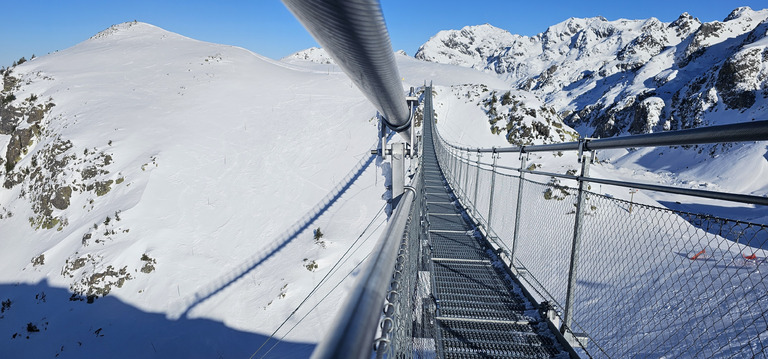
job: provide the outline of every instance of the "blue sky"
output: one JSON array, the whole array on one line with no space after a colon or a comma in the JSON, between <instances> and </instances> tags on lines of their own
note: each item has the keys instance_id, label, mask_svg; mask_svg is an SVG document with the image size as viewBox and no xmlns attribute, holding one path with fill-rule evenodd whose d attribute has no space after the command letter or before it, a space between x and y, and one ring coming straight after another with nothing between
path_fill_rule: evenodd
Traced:
<instances>
[{"instance_id":1,"label":"blue sky","mask_svg":"<svg viewBox=\"0 0 768 359\"><path fill-rule=\"evenodd\" d=\"M65 1L10 0L2 3L0 21L0 66L10 66L13 61L23 56L28 58L33 54L39 56L75 45L113 24L136 20L149 23L195 39L243 47L269 57L280 58L296 51L317 45L279 0L222 1L212 2L193 0L150 1L146 0L112 1L77 0ZM768 7L768 0L757 1L705 0L655 0L633 1L610 0L550 1L488 0L484 1L428 0L382 0L382 7L395 50L402 49L412 56L419 46L440 30L460 28L464 26L488 23L517 34L534 35L570 17L591 17L600 15L612 20L620 18L639 19L654 17L666 22L673 21L683 12L687 12L705 22L724 19L735 7L749 6L756 10Z\"/></svg>"}]
</instances>

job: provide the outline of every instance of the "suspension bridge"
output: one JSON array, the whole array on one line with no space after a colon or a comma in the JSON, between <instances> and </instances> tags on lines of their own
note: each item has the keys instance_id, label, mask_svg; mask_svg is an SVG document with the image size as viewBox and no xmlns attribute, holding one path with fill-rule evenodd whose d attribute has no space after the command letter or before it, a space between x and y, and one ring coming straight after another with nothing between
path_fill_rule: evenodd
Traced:
<instances>
[{"instance_id":1,"label":"suspension bridge","mask_svg":"<svg viewBox=\"0 0 768 359\"><path fill-rule=\"evenodd\" d=\"M283 0L287 6L379 110L381 146L373 153L391 161L393 213L333 328L314 351L314 358L412 357L435 358L694 357L765 357L768 353L768 283L765 264L768 235L767 225L623 201L591 190L591 184L638 189L766 208L768 197L595 178L588 174L597 150L768 140L768 120L729 125L606 139L583 138L573 142L501 148L467 148L443 140L434 116L432 87L427 85L405 96L378 1ZM580 172L547 173L528 166L527 155L534 152L557 153L565 151L577 152ZM518 156L520 167L505 167L496 163L500 155ZM413 112L420 101L424 107L420 130ZM389 130L402 134L403 141L386 144ZM483 153L492 157L490 162L481 160Z\"/></svg>"}]
</instances>

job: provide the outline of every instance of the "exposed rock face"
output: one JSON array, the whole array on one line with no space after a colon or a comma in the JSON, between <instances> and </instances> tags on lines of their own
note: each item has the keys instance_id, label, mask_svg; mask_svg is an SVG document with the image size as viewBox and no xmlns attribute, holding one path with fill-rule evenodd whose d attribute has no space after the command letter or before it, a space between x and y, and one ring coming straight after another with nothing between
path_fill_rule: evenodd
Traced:
<instances>
[{"instance_id":1,"label":"exposed rock face","mask_svg":"<svg viewBox=\"0 0 768 359\"><path fill-rule=\"evenodd\" d=\"M458 85L451 88L453 95L476 104L481 107L487 116L491 133L498 135L503 135L510 144L519 146L523 145L557 143L567 141L573 141L578 139L578 133L568 126L564 124L559 114L551 107L546 105L532 94L520 91L503 91L490 90L484 85Z\"/></svg>"},{"instance_id":2,"label":"exposed rock face","mask_svg":"<svg viewBox=\"0 0 768 359\"><path fill-rule=\"evenodd\" d=\"M521 93L512 94L511 92L500 93L493 91L482 100L482 105L489 117L492 132L496 134L504 134L508 142L515 145L543 144L577 140L579 135L563 123L562 119L553 108L545 105L535 98Z\"/></svg>"},{"instance_id":3,"label":"exposed rock face","mask_svg":"<svg viewBox=\"0 0 768 359\"><path fill-rule=\"evenodd\" d=\"M68 186L58 188L55 192L55 195L51 202L51 203L56 209L63 210L69 206L70 202L70 198L72 194L72 188Z\"/></svg>"},{"instance_id":4,"label":"exposed rock face","mask_svg":"<svg viewBox=\"0 0 768 359\"><path fill-rule=\"evenodd\" d=\"M20 196L30 200L34 216L29 218L30 226L35 229L63 229L68 223L66 216L62 211L70 207L70 198L78 193L99 197L109 192L114 181L103 178L111 174L106 168L112 161L112 156L102 151L81 149L81 154L75 151L73 143L47 130L50 121L50 112L54 107L53 98L43 101L33 94L21 101L16 94L22 94L24 83L45 79L36 74L24 81L14 76L12 67L3 72L3 90L0 95L3 100L0 110L0 145L5 145L4 149L0 148L0 163L4 165L4 170L0 175L4 189L12 189L18 185L22 188ZM81 172L80 183L64 174L72 171Z\"/></svg>"},{"instance_id":5,"label":"exposed rock face","mask_svg":"<svg viewBox=\"0 0 768 359\"><path fill-rule=\"evenodd\" d=\"M728 108L739 109L745 109L754 105L755 101L755 95L754 91L760 88L762 84L757 81L764 82L765 76L760 76L763 59L768 59L768 48L751 48L738 53L726 60L718 72L715 88L716 88Z\"/></svg>"},{"instance_id":6,"label":"exposed rock face","mask_svg":"<svg viewBox=\"0 0 768 359\"><path fill-rule=\"evenodd\" d=\"M655 128L659 122L665 106L663 99L656 97L649 97L641 102L635 109L634 119L629 128L629 132L633 134L639 134L652 132L653 128Z\"/></svg>"},{"instance_id":7,"label":"exposed rock face","mask_svg":"<svg viewBox=\"0 0 768 359\"><path fill-rule=\"evenodd\" d=\"M484 25L440 32L421 47L415 57L422 60L448 63L496 73L508 80L512 89L531 93L556 111L565 122L587 136L602 137L670 130L715 124L724 116L718 111L735 111L730 122L747 121L768 115L768 24L768 10L755 11L747 7L736 9L722 21L703 23L686 12L670 24L654 19L609 21L601 17L581 19L571 18L533 37L513 35L503 30Z\"/></svg>"}]
</instances>

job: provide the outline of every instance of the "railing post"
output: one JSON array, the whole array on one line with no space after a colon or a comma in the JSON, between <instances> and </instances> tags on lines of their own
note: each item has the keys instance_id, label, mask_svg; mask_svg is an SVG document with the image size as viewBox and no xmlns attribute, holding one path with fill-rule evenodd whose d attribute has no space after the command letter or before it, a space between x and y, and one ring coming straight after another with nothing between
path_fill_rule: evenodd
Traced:
<instances>
[{"instance_id":1,"label":"railing post","mask_svg":"<svg viewBox=\"0 0 768 359\"><path fill-rule=\"evenodd\" d=\"M461 191L461 180L463 173L463 168L462 164L463 156L463 152L460 151L462 150L457 150L457 156L456 160L457 166L457 176L455 182L455 187L458 198Z\"/></svg>"},{"instance_id":2,"label":"railing post","mask_svg":"<svg viewBox=\"0 0 768 359\"><path fill-rule=\"evenodd\" d=\"M452 149L447 150L447 151L449 158L451 161L451 178L449 182L451 186L455 188L456 175L458 170L457 160L458 154L456 153L452 153L455 151Z\"/></svg>"},{"instance_id":3,"label":"railing post","mask_svg":"<svg viewBox=\"0 0 768 359\"><path fill-rule=\"evenodd\" d=\"M472 203L475 215L475 216L479 221L478 201L477 203L478 194L479 180L480 168L480 164L481 152L478 151L477 154L476 167L476 171L475 184L473 201Z\"/></svg>"},{"instance_id":4,"label":"railing post","mask_svg":"<svg viewBox=\"0 0 768 359\"><path fill-rule=\"evenodd\" d=\"M510 256L510 266L514 267L514 258L519 238L520 218L521 214L522 200L524 184L524 173L525 167L528 157L527 153L520 152L519 156L521 161L519 173L518 194L515 212L515 216L513 237L513 241Z\"/></svg>"},{"instance_id":5,"label":"railing post","mask_svg":"<svg viewBox=\"0 0 768 359\"><path fill-rule=\"evenodd\" d=\"M463 152L459 152L458 156L457 157L457 164L458 174L455 185L454 190L454 191L459 199L460 197L460 193L462 190L461 184L463 175L463 168L462 164L463 156Z\"/></svg>"},{"instance_id":6,"label":"railing post","mask_svg":"<svg viewBox=\"0 0 768 359\"><path fill-rule=\"evenodd\" d=\"M489 203L487 223L488 229L487 227L487 232L490 237L493 211L493 203L495 187L496 168L498 155L494 146L492 154L492 173L490 191Z\"/></svg>"},{"instance_id":7,"label":"railing post","mask_svg":"<svg viewBox=\"0 0 768 359\"><path fill-rule=\"evenodd\" d=\"M464 184L462 187L462 192L466 203L467 202L469 201L468 193L467 193L469 182L468 184L469 179L470 161L470 154L468 150L467 150L465 154L466 154L466 158L465 169L463 173L464 177Z\"/></svg>"},{"instance_id":8,"label":"railing post","mask_svg":"<svg viewBox=\"0 0 768 359\"><path fill-rule=\"evenodd\" d=\"M591 157L585 154L583 150L585 143L589 140L581 138L580 143L579 158L581 162L581 173L578 179L578 190L573 235L570 264L568 276L567 292L564 316L564 323L560 330L564 335L571 327L573 315L573 308L575 296L575 288L582 228L584 208L586 196L587 183L586 179L589 175L589 165L591 161Z\"/></svg>"}]
</instances>

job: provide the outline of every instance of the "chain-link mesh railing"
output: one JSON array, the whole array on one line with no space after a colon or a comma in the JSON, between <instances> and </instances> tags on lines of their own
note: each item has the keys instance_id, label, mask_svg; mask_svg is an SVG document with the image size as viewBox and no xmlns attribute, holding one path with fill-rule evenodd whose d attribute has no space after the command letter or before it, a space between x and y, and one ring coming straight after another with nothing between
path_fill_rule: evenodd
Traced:
<instances>
[{"instance_id":1,"label":"chain-link mesh railing","mask_svg":"<svg viewBox=\"0 0 768 359\"><path fill-rule=\"evenodd\" d=\"M629 202L583 190L584 205L577 209L579 189L570 184L588 177L565 175L560 179L520 168L515 170L495 165L494 153L479 164L475 152L449 147L439 136L435 136L435 146L440 164L459 199L480 226L484 226L490 237L505 248L513 258L514 270L526 283L534 296L557 306L564 331L579 342L591 357L768 357L768 263L766 257L768 246L768 226L696 213L689 213ZM575 233L577 215L581 216L580 230ZM573 293L572 303L568 303L569 284ZM522 194L519 209L516 204L519 190Z\"/></svg>"},{"instance_id":2,"label":"chain-link mesh railing","mask_svg":"<svg viewBox=\"0 0 768 359\"><path fill-rule=\"evenodd\" d=\"M417 169L417 174L413 177L411 190L415 192L414 200L410 206L408 222L400 244L397 260L384 307L378 335L374 346L377 358L410 358L413 353L413 313L418 267L419 248L422 229L421 225L424 202L422 171Z\"/></svg>"}]
</instances>

